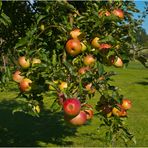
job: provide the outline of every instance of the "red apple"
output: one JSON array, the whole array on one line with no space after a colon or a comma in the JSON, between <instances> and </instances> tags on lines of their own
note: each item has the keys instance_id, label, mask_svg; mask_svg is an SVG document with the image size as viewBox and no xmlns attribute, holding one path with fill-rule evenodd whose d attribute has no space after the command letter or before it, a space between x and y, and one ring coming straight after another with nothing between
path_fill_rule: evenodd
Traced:
<instances>
[{"instance_id":1,"label":"red apple","mask_svg":"<svg viewBox=\"0 0 148 148\"><path fill-rule=\"evenodd\" d=\"M25 78L20 82L19 87L22 92L26 92L31 90L31 86L29 85L33 82L29 79L27 78Z\"/></svg>"},{"instance_id":2,"label":"red apple","mask_svg":"<svg viewBox=\"0 0 148 148\"><path fill-rule=\"evenodd\" d=\"M71 55L71 56L75 56L81 53L82 46L80 41L77 39L71 39L67 41L66 45L66 49L67 53Z\"/></svg>"},{"instance_id":3,"label":"red apple","mask_svg":"<svg viewBox=\"0 0 148 148\"><path fill-rule=\"evenodd\" d=\"M70 99L66 99L63 104L63 109L65 114L69 116L77 116L79 113L81 108L81 104L79 100L75 98L68 98Z\"/></svg>"},{"instance_id":4,"label":"red apple","mask_svg":"<svg viewBox=\"0 0 148 148\"><path fill-rule=\"evenodd\" d=\"M87 66L88 67L81 67L78 71L78 73L82 75L86 73L86 72L90 70L91 69Z\"/></svg>"},{"instance_id":5,"label":"red apple","mask_svg":"<svg viewBox=\"0 0 148 148\"><path fill-rule=\"evenodd\" d=\"M72 125L79 126L85 124L87 120L87 116L85 112L84 111L80 111L78 115L73 118L68 118L70 117L65 116L65 120Z\"/></svg>"},{"instance_id":6,"label":"red apple","mask_svg":"<svg viewBox=\"0 0 148 148\"><path fill-rule=\"evenodd\" d=\"M99 39L100 38L96 37L91 41L91 45L95 48L99 48L100 46Z\"/></svg>"},{"instance_id":7,"label":"red apple","mask_svg":"<svg viewBox=\"0 0 148 148\"><path fill-rule=\"evenodd\" d=\"M85 109L87 110L83 110L85 111L87 120L88 120L92 119L93 115L94 114L92 109Z\"/></svg>"},{"instance_id":8,"label":"red apple","mask_svg":"<svg viewBox=\"0 0 148 148\"><path fill-rule=\"evenodd\" d=\"M130 109L132 105L131 101L127 99L123 99L122 102L122 107L126 110Z\"/></svg>"},{"instance_id":9,"label":"red apple","mask_svg":"<svg viewBox=\"0 0 148 148\"><path fill-rule=\"evenodd\" d=\"M90 55L85 56L83 59L84 64L87 66L93 65L95 63L95 59L92 55L88 54Z\"/></svg>"},{"instance_id":10,"label":"red apple","mask_svg":"<svg viewBox=\"0 0 148 148\"><path fill-rule=\"evenodd\" d=\"M115 11L114 9L112 13L116 16L122 19L124 18L124 12L120 9L115 9Z\"/></svg>"},{"instance_id":11,"label":"red apple","mask_svg":"<svg viewBox=\"0 0 148 148\"><path fill-rule=\"evenodd\" d=\"M15 82L19 83L23 80L24 76L19 75L22 73L18 70L13 74L13 76L12 77Z\"/></svg>"},{"instance_id":12,"label":"red apple","mask_svg":"<svg viewBox=\"0 0 148 148\"><path fill-rule=\"evenodd\" d=\"M101 43L99 48L102 49L107 49L111 48L111 45L106 43Z\"/></svg>"},{"instance_id":13,"label":"red apple","mask_svg":"<svg viewBox=\"0 0 148 148\"><path fill-rule=\"evenodd\" d=\"M27 61L25 56L21 56L23 57L19 57L18 62L19 63L21 67L25 69L30 67L30 62L28 58Z\"/></svg>"},{"instance_id":14,"label":"red apple","mask_svg":"<svg viewBox=\"0 0 148 148\"><path fill-rule=\"evenodd\" d=\"M75 29L70 32L71 38L75 39L79 39L78 38L81 33L80 29L76 28L78 29Z\"/></svg>"}]
</instances>

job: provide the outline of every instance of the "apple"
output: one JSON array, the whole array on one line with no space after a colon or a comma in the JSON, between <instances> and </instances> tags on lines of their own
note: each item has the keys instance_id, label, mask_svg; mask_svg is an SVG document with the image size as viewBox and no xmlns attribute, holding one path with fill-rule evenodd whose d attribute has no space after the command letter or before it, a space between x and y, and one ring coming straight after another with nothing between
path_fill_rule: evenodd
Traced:
<instances>
[{"instance_id":1,"label":"apple","mask_svg":"<svg viewBox=\"0 0 148 148\"><path fill-rule=\"evenodd\" d=\"M100 46L99 39L100 38L96 37L91 41L91 45L95 48L99 48Z\"/></svg>"},{"instance_id":2,"label":"apple","mask_svg":"<svg viewBox=\"0 0 148 148\"><path fill-rule=\"evenodd\" d=\"M68 87L68 86L67 82L61 82L58 87L60 87L58 88L62 91Z\"/></svg>"},{"instance_id":3,"label":"apple","mask_svg":"<svg viewBox=\"0 0 148 148\"><path fill-rule=\"evenodd\" d=\"M66 100L65 95L63 93L59 93L58 96L57 100L59 105L62 106L63 106L64 101Z\"/></svg>"},{"instance_id":4,"label":"apple","mask_svg":"<svg viewBox=\"0 0 148 148\"><path fill-rule=\"evenodd\" d=\"M87 66L88 67L81 67L78 71L78 73L82 75L86 73L86 72L90 70L91 69Z\"/></svg>"},{"instance_id":5,"label":"apple","mask_svg":"<svg viewBox=\"0 0 148 148\"><path fill-rule=\"evenodd\" d=\"M115 11L114 9L112 13L116 16L122 19L124 18L124 12L120 9L115 9Z\"/></svg>"},{"instance_id":6,"label":"apple","mask_svg":"<svg viewBox=\"0 0 148 148\"><path fill-rule=\"evenodd\" d=\"M43 31L45 30L45 28L44 24L41 24L40 26L40 30Z\"/></svg>"},{"instance_id":7,"label":"apple","mask_svg":"<svg viewBox=\"0 0 148 148\"><path fill-rule=\"evenodd\" d=\"M16 71L15 72L12 77L12 78L15 82L19 83L23 80L24 76L19 75L22 73L18 70Z\"/></svg>"},{"instance_id":8,"label":"apple","mask_svg":"<svg viewBox=\"0 0 148 148\"><path fill-rule=\"evenodd\" d=\"M123 67L123 62L121 58L117 57L114 63L114 66L117 67Z\"/></svg>"},{"instance_id":9,"label":"apple","mask_svg":"<svg viewBox=\"0 0 148 148\"><path fill-rule=\"evenodd\" d=\"M95 62L95 57L94 59L93 55L89 54L90 55L86 55L83 59L83 63L87 66L93 65Z\"/></svg>"},{"instance_id":10,"label":"apple","mask_svg":"<svg viewBox=\"0 0 148 148\"><path fill-rule=\"evenodd\" d=\"M84 42L81 42L81 47L82 45L81 51L84 52L87 48Z\"/></svg>"},{"instance_id":11,"label":"apple","mask_svg":"<svg viewBox=\"0 0 148 148\"><path fill-rule=\"evenodd\" d=\"M80 41L77 39L71 39L67 41L66 45L66 49L67 53L71 55L71 56L75 56L81 53L82 46Z\"/></svg>"},{"instance_id":12,"label":"apple","mask_svg":"<svg viewBox=\"0 0 148 148\"><path fill-rule=\"evenodd\" d=\"M40 106L38 105L34 106L33 107L34 111L38 113L40 113Z\"/></svg>"},{"instance_id":13,"label":"apple","mask_svg":"<svg viewBox=\"0 0 148 148\"><path fill-rule=\"evenodd\" d=\"M86 89L90 94L95 93L96 89L94 87L93 89L92 83L90 83L86 85L85 86Z\"/></svg>"},{"instance_id":14,"label":"apple","mask_svg":"<svg viewBox=\"0 0 148 148\"><path fill-rule=\"evenodd\" d=\"M81 105L80 101L76 98L70 98L66 99L63 103L63 109L65 114L69 116L73 116L73 117L78 115L80 111L81 107Z\"/></svg>"},{"instance_id":15,"label":"apple","mask_svg":"<svg viewBox=\"0 0 148 148\"><path fill-rule=\"evenodd\" d=\"M78 115L73 118L68 118L70 117L65 116L65 120L72 125L79 126L85 124L87 120L87 116L85 112L86 111L80 111Z\"/></svg>"},{"instance_id":16,"label":"apple","mask_svg":"<svg viewBox=\"0 0 148 148\"><path fill-rule=\"evenodd\" d=\"M122 104L121 104L124 109L126 110L130 109L132 105L131 101L127 99L123 99L122 102Z\"/></svg>"},{"instance_id":17,"label":"apple","mask_svg":"<svg viewBox=\"0 0 148 148\"><path fill-rule=\"evenodd\" d=\"M27 78L25 78L20 82L19 87L22 92L27 92L31 90L31 86L29 85L33 82L29 79Z\"/></svg>"},{"instance_id":18,"label":"apple","mask_svg":"<svg viewBox=\"0 0 148 148\"><path fill-rule=\"evenodd\" d=\"M78 38L81 33L80 29L77 28L77 29L72 30L70 33L71 38L75 39L79 39Z\"/></svg>"},{"instance_id":19,"label":"apple","mask_svg":"<svg viewBox=\"0 0 148 148\"><path fill-rule=\"evenodd\" d=\"M87 120L93 119L92 118L94 113L92 109L85 109L87 110L83 110L85 111Z\"/></svg>"},{"instance_id":20,"label":"apple","mask_svg":"<svg viewBox=\"0 0 148 148\"><path fill-rule=\"evenodd\" d=\"M106 12L100 11L102 12L98 12L98 14L101 18L104 13L105 15L106 16L110 16L112 14L108 11L104 11Z\"/></svg>"},{"instance_id":21,"label":"apple","mask_svg":"<svg viewBox=\"0 0 148 148\"><path fill-rule=\"evenodd\" d=\"M107 49L111 48L111 45L106 43L101 43L99 48L102 49Z\"/></svg>"},{"instance_id":22,"label":"apple","mask_svg":"<svg viewBox=\"0 0 148 148\"><path fill-rule=\"evenodd\" d=\"M20 58L19 56L18 63L19 63L21 67L25 69L30 67L30 60L28 58L27 61L25 56L21 56Z\"/></svg>"},{"instance_id":23,"label":"apple","mask_svg":"<svg viewBox=\"0 0 148 148\"><path fill-rule=\"evenodd\" d=\"M112 109L112 112L114 116L118 116L118 117L124 117L124 116L127 116L127 113L126 110L122 106L121 104L117 104L117 107L115 107ZM117 108L117 107L119 107ZM120 108L118 109L118 108Z\"/></svg>"},{"instance_id":24,"label":"apple","mask_svg":"<svg viewBox=\"0 0 148 148\"><path fill-rule=\"evenodd\" d=\"M36 64L40 64L41 62L41 60L37 58L33 58L32 63L32 65Z\"/></svg>"},{"instance_id":25,"label":"apple","mask_svg":"<svg viewBox=\"0 0 148 148\"><path fill-rule=\"evenodd\" d=\"M109 62L109 65L114 65L116 67L123 67L123 62L121 58L114 55L110 55L108 58Z\"/></svg>"}]
</instances>

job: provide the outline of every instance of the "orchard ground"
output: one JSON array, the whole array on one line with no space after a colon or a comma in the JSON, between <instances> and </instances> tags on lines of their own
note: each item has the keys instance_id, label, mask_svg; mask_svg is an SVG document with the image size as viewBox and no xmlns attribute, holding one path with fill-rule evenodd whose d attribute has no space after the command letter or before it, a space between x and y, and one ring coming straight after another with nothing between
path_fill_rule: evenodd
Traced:
<instances>
[{"instance_id":1,"label":"orchard ground","mask_svg":"<svg viewBox=\"0 0 148 148\"><path fill-rule=\"evenodd\" d=\"M35 117L19 112L12 114L14 107L19 105L19 101L18 103L15 99L18 93L17 87L14 83L10 85L8 90L0 93L0 146L57 146L93 146L91 147L105 146L105 142L103 138L103 130L99 130L99 122L97 117L95 115L91 122L84 126L77 128L66 125L60 112L56 112L52 113L50 110L51 100L48 96L46 96L45 103L45 110L41 111L40 117ZM148 107L147 109L148 101L148 70L143 67L140 63L136 62L129 63L128 69L121 69L110 67L105 69L108 71L112 70L117 72L117 74L110 83L120 87L120 91L124 96L132 101L132 108L128 112L128 118L127 120L129 128L135 136L137 143L136 145L130 142L128 146L143 146L141 147L148 146L148 127L147 129L148 121ZM92 105L96 103L99 98L98 93L93 99L89 101ZM123 146L120 142L115 143L115 146Z\"/></svg>"}]
</instances>

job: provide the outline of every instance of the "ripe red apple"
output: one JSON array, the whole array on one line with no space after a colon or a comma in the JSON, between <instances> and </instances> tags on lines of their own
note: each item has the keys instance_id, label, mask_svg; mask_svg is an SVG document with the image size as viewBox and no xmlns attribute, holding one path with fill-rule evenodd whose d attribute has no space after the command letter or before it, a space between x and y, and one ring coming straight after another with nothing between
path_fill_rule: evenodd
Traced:
<instances>
[{"instance_id":1,"label":"ripe red apple","mask_svg":"<svg viewBox=\"0 0 148 148\"><path fill-rule=\"evenodd\" d=\"M79 100L75 98L68 98L70 99L66 99L63 104L63 109L65 114L69 116L77 116L79 113L81 108L81 104Z\"/></svg>"},{"instance_id":2,"label":"ripe red apple","mask_svg":"<svg viewBox=\"0 0 148 148\"><path fill-rule=\"evenodd\" d=\"M60 90L62 91L68 87L68 86L67 82L61 82L59 85Z\"/></svg>"},{"instance_id":3,"label":"ripe red apple","mask_svg":"<svg viewBox=\"0 0 148 148\"><path fill-rule=\"evenodd\" d=\"M87 120L87 116L85 112L84 111L80 111L78 115L73 118L68 118L70 117L65 116L65 120L72 125L79 126L85 124Z\"/></svg>"},{"instance_id":4,"label":"ripe red apple","mask_svg":"<svg viewBox=\"0 0 148 148\"><path fill-rule=\"evenodd\" d=\"M67 53L71 55L71 56L75 56L81 53L82 46L80 41L77 39L71 39L67 41L66 45L66 49Z\"/></svg>"},{"instance_id":5,"label":"ripe red apple","mask_svg":"<svg viewBox=\"0 0 148 148\"><path fill-rule=\"evenodd\" d=\"M75 39L79 39L78 38L81 33L80 29L76 28L78 29L75 29L70 32L71 38Z\"/></svg>"},{"instance_id":6,"label":"ripe red apple","mask_svg":"<svg viewBox=\"0 0 148 148\"><path fill-rule=\"evenodd\" d=\"M116 16L122 19L124 18L124 12L120 9L115 9L115 11L114 9L112 13Z\"/></svg>"},{"instance_id":7,"label":"ripe red apple","mask_svg":"<svg viewBox=\"0 0 148 148\"><path fill-rule=\"evenodd\" d=\"M18 62L19 63L21 67L25 69L30 67L30 60L28 58L27 61L25 56L21 56L23 57L19 57Z\"/></svg>"},{"instance_id":8,"label":"ripe red apple","mask_svg":"<svg viewBox=\"0 0 148 148\"><path fill-rule=\"evenodd\" d=\"M87 66L88 67L81 67L78 71L78 73L82 75L86 73L86 72L90 70L91 69Z\"/></svg>"},{"instance_id":9,"label":"ripe red apple","mask_svg":"<svg viewBox=\"0 0 148 148\"><path fill-rule=\"evenodd\" d=\"M86 56L83 58L83 63L87 66L93 65L95 62L95 57L94 59L93 55L90 54Z\"/></svg>"},{"instance_id":10,"label":"ripe red apple","mask_svg":"<svg viewBox=\"0 0 148 148\"><path fill-rule=\"evenodd\" d=\"M16 71L15 72L12 77L15 82L20 83L24 77L25 76L21 76L21 72L18 70Z\"/></svg>"},{"instance_id":11,"label":"ripe red apple","mask_svg":"<svg viewBox=\"0 0 148 148\"><path fill-rule=\"evenodd\" d=\"M33 82L29 79L27 78L25 78L20 82L19 87L22 92L26 92L31 90L31 86L29 85Z\"/></svg>"},{"instance_id":12,"label":"ripe red apple","mask_svg":"<svg viewBox=\"0 0 148 148\"><path fill-rule=\"evenodd\" d=\"M100 38L96 37L91 41L91 45L95 48L99 48L100 46L99 39Z\"/></svg>"},{"instance_id":13,"label":"ripe red apple","mask_svg":"<svg viewBox=\"0 0 148 148\"><path fill-rule=\"evenodd\" d=\"M93 119L92 118L94 113L92 109L85 109L87 110L83 110L85 111L87 120Z\"/></svg>"},{"instance_id":14,"label":"ripe red apple","mask_svg":"<svg viewBox=\"0 0 148 148\"><path fill-rule=\"evenodd\" d=\"M128 99L123 99L122 102L122 107L126 110L130 109L132 105L131 101Z\"/></svg>"},{"instance_id":15,"label":"ripe red apple","mask_svg":"<svg viewBox=\"0 0 148 148\"><path fill-rule=\"evenodd\" d=\"M127 113L126 110L123 108L121 104L117 104L118 108L117 107L115 107L112 109L112 112L114 116L118 116L118 117L124 117L124 116L127 116ZM118 109L118 108L120 108Z\"/></svg>"}]
</instances>

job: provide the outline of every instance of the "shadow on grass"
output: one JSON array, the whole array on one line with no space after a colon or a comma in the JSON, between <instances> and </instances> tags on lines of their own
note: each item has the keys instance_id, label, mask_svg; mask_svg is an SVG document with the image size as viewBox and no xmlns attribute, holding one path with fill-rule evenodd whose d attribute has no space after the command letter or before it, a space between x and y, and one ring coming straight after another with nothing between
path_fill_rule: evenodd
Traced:
<instances>
[{"instance_id":1,"label":"shadow on grass","mask_svg":"<svg viewBox=\"0 0 148 148\"><path fill-rule=\"evenodd\" d=\"M49 143L54 144L61 146L66 146L71 145L74 143L71 141L64 141L65 136L70 136L75 135L76 129L74 128L68 128L68 127L64 122L60 113L56 113L52 114L48 111L44 112L43 113L40 117L35 117L19 112L12 114L12 108L17 105L17 101L4 101L0 102L0 146L25 146L23 147L32 146L40 146L37 141L40 141L47 144Z\"/></svg>"}]
</instances>

